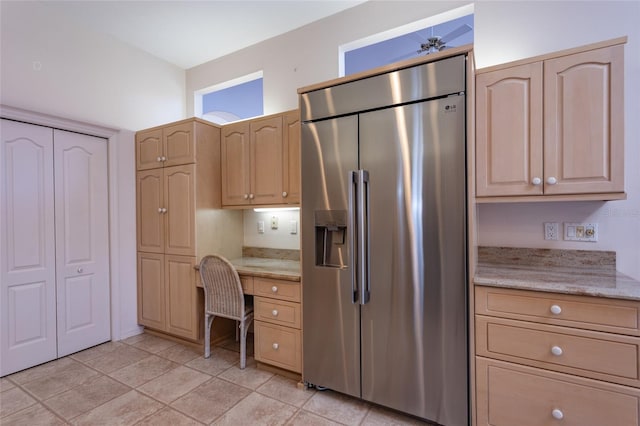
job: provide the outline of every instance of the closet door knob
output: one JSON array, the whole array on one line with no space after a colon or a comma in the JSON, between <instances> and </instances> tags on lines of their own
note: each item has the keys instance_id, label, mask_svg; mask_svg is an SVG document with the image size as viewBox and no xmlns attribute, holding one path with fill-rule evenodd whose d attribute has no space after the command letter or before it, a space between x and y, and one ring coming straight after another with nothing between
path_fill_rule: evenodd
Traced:
<instances>
[{"instance_id":1,"label":"closet door knob","mask_svg":"<svg viewBox=\"0 0 640 426\"><path fill-rule=\"evenodd\" d=\"M555 305L555 304L550 307L550 312L555 315L559 315L562 311L562 309L559 305Z\"/></svg>"},{"instance_id":2,"label":"closet door knob","mask_svg":"<svg viewBox=\"0 0 640 426\"><path fill-rule=\"evenodd\" d=\"M555 185L557 183L557 179L554 177L549 177L548 179L547 177L546 183L549 185Z\"/></svg>"},{"instance_id":3,"label":"closet door knob","mask_svg":"<svg viewBox=\"0 0 640 426\"><path fill-rule=\"evenodd\" d=\"M83 272L83 268L82 267L78 267L80 268L77 268L77 273L81 273Z\"/></svg>"},{"instance_id":4,"label":"closet door knob","mask_svg":"<svg viewBox=\"0 0 640 426\"><path fill-rule=\"evenodd\" d=\"M537 177L534 177L532 180L532 184L536 186L540 185L542 182L541 178Z\"/></svg>"}]
</instances>

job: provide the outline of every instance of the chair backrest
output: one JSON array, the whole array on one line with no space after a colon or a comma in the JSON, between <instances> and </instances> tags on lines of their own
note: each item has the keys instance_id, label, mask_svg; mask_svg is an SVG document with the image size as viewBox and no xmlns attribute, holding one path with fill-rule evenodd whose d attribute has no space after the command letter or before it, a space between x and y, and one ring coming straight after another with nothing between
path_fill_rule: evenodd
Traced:
<instances>
[{"instance_id":1,"label":"chair backrest","mask_svg":"<svg viewBox=\"0 0 640 426\"><path fill-rule=\"evenodd\" d=\"M214 255L207 255L201 259L199 270L205 294L205 311L217 315L239 320L243 318L244 312L244 296L239 276L232 264L222 256Z\"/></svg>"}]
</instances>

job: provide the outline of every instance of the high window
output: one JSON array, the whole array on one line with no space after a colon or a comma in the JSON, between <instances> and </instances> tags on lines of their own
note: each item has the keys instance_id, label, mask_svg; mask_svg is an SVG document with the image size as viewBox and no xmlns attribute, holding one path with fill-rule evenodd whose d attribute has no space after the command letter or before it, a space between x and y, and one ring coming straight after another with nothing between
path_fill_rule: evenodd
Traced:
<instances>
[{"instance_id":1,"label":"high window","mask_svg":"<svg viewBox=\"0 0 640 426\"><path fill-rule=\"evenodd\" d=\"M263 83L262 72L258 72L195 92L195 115L218 124L223 124L239 120L263 115Z\"/></svg>"},{"instance_id":2,"label":"high window","mask_svg":"<svg viewBox=\"0 0 640 426\"><path fill-rule=\"evenodd\" d=\"M443 49L465 45L473 42L473 5L469 5L428 18L346 44L340 47L340 76L345 76L403 60L413 58Z\"/></svg>"}]
</instances>

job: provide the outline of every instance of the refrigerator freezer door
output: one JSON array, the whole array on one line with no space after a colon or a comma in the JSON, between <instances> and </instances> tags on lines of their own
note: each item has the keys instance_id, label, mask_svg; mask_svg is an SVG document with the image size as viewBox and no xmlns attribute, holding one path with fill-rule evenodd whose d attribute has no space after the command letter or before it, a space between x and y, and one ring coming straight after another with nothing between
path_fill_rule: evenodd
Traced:
<instances>
[{"instance_id":1,"label":"refrigerator freezer door","mask_svg":"<svg viewBox=\"0 0 640 426\"><path fill-rule=\"evenodd\" d=\"M362 307L362 398L446 425L467 425L467 318L466 314L465 117L465 101L462 95L360 114L360 154L361 168L369 172L369 186L370 301Z\"/></svg>"},{"instance_id":2,"label":"refrigerator freezer door","mask_svg":"<svg viewBox=\"0 0 640 426\"><path fill-rule=\"evenodd\" d=\"M354 256L353 237L353 215L349 208L352 203L353 173L358 167L358 116L350 116L312 123L302 123L302 206L301 217L303 241L302 245L303 307L304 334L303 339L303 379L310 383L323 386L360 398L360 354L359 305L354 302L354 266L350 260Z\"/></svg>"}]
</instances>

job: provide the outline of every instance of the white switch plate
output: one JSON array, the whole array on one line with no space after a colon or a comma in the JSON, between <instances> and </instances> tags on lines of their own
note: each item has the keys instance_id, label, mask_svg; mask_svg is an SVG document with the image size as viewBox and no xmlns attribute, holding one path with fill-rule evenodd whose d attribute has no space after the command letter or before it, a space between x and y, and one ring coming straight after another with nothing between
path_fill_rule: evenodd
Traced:
<instances>
[{"instance_id":1,"label":"white switch plate","mask_svg":"<svg viewBox=\"0 0 640 426\"><path fill-rule=\"evenodd\" d=\"M263 234L265 231L264 225L264 221L258 221L257 224L257 229L258 233Z\"/></svg>"},{"instance_id":2,"label":"white switch plate","mask_svg":"<svg viewBox=\"0 0 640 426\"><path fill-rule=\"evenodd\" d=\"M295 220L290 220L290 234L297 234L297 221Z\"/></svg>"},{"instance_id":3,"label":"white switch plate","mask_svg":"<svg viewBox=\"0 0 640 426\"><path fill-rule=\"evenodd\" d=\"M571 241L596 242L598 241L598 223L564 223L564 240Z\"/></svg>"}]
</instances>

